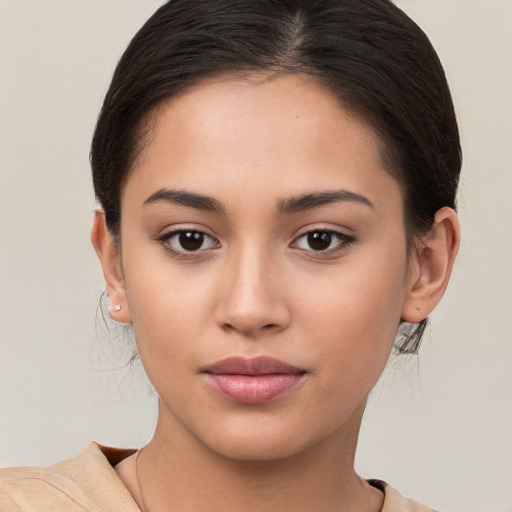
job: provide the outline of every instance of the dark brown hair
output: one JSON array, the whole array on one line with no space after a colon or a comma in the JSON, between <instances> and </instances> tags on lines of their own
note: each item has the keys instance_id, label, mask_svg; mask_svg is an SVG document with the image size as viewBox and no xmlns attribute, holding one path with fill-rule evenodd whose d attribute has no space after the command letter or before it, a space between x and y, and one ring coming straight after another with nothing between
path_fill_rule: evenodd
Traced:
<instances>
[{"instance_id":1,"label":"dark brown hair","mask_svg":"<svg viewBox=\"0 0 512 512\"><path fill-rule=\"evenodd\" d=\"M385 147L385 167L400 183L404 191L407 231L414 234L426 233L431 228L436 211L445 206L454 208L461 163L461 152L457 124L450 93L441 63L427 36L406 14L388 0L171 0L159 8L133 38L117 66L99 117L91 148L91 160L96 197L104 210L108 227L114 238L119 233L122 188L144 143L144 135L151 115L163 101L212 75L258 71L306 74L329 89L350 109L371 125L379 135ZM427 318L409 331L403 331L400 352L416 352L427 323Z\"/></svg>"}]
</instances>

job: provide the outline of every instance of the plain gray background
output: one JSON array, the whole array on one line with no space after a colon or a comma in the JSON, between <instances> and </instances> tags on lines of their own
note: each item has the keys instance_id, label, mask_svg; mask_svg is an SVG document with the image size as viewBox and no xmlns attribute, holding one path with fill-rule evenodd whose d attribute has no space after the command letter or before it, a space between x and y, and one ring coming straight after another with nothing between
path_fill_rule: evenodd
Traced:
<instances>
[{"instance_id":1,"label":"plain gray background","mask_svg":"<svg viewBox=\"0 0 512 512\"><path fill-rule=\"evenodd\" d=\"M115 64L131 36L161 2L146 0L0 0L0 465L48 465L77 453L91 440L118 446L139 446L149 440L155 420L155 399L149 392L139 369L107 371L129 359L130 349L97 333L95 326L96 309L103 286L101 272L88 238L94 205L87 154L94 123ZM455 512L512 512L512 338L510 324L512 305L512 62L512 0L401 0L397 3L427 32L438 51L450 81L460 122L465 159L459 203L463 237L460 255L447 295L434 317L419 358L393 359L371 399L362 429L357 465L363 476L384 478L405 494L439 509Z\"/></svg>"}]
</instances>

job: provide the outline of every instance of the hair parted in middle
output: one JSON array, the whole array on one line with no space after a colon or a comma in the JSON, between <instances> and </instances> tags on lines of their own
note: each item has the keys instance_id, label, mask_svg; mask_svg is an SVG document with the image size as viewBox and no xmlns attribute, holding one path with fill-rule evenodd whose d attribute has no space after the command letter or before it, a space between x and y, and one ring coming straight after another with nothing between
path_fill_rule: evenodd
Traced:
<instances>
[{"instance_id":1,"label":"hair parted in middle","mask_svg":"<svg viewBox=\"0 0 512 512\"><path fill-rule=\"evenodd\" d=\"M329 90L343 106L370 125L381 139L383 166L401 185L404 194L406 230L411 244L415 236L427 233L433 224L435 213L444 206L454 208L462 158L457 124L451 96L441 63L427 36L409 17L389 0L171 0L160 7L133 38L118 64L98 119L91 150L91 161L96 197L104 210L107 225L114 241L119 234L121 214L121 192L152 127L152 120L163 102L208 78L223 75L249 76L252 72L267 72L271 74L302 74ZM416 352L427 322L426 318L404 337L399 351Z\"/></svg>"}]
</instances>

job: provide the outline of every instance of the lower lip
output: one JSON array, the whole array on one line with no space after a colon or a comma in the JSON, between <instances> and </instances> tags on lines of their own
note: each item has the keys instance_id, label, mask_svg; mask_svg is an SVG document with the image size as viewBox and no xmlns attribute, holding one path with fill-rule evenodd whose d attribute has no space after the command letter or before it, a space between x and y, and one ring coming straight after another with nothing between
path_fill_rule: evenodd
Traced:
<instances>
[{"instance_id":1,"label":"lower lip","mask_svg":"<svg viewBox=\"0 0 512 512\"><path fill-rule=\"evenodd\" d=\"M232 401L245 404L260 404L268 402L280 396L294 388L302 378L304 374L280 374L258 375L207 374L208 381L215 391L224 397Z\"/></svg>"}]
</instances>

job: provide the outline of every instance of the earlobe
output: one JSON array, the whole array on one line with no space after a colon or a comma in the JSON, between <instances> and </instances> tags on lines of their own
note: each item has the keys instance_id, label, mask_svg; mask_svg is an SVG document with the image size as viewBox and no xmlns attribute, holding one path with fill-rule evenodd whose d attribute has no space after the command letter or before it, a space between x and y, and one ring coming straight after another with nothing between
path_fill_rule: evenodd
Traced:
<instances>
[{"instance_id":1,"label":"earlobe","mask_svg":"<svg viewBox=\"0 0 512 512\"><path fill-rule=\"evenodd\" d=\"M131 323L131 318L127 301L124 280L120 258L117 246L110 236L105 220L105 213L101 210L96 210L95 212L91 234L91 240L102 266L108 294L111 302L109 313L114 320L123 323Z\"/></svg>"},{"instance_id":2,"label":"earlobe","mask_svg":"<svg viewBox=\"0 0 512 512\"><path fill-rule=\"evenodd\" d=\"M460 229L456 212L452 208L445 207L437 211L432 229L423 237L419 240L417 245L410 257L409 276L407 295L402 308L402 319L411 323L418 323L427 317L434 309L440 301L446 290L460 242Z\"/></svg>"}]
</instances>

